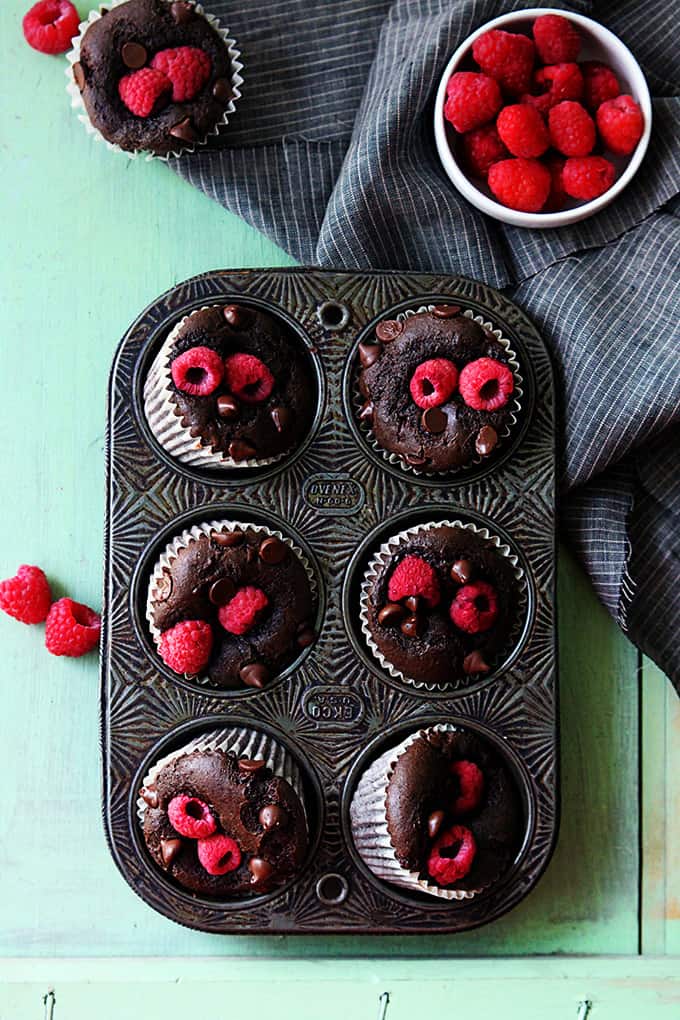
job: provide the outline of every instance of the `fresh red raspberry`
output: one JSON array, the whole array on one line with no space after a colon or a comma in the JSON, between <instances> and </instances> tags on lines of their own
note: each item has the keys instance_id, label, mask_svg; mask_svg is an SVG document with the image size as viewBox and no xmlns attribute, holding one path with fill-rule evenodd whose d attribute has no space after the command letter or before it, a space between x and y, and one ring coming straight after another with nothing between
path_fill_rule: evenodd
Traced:
<instances>
[{"instance_id":1,"label":"fresh red raspberry","mask_svg":"<svg viewBox=\"0 0 680 1020\"><path fill-rule=\"evenodd\" d=\"M562 174L562 181L564 189L568 195L576 199L589 200L596 198L608 190L613 184L616 174L614 166L605 158L597 156L567 159Z\"/></svg>"},{"instance_id":2,"label":"fresh red raspberry","mask_svg":"<svg viewBox=\"0 0 680 1020\"><path fill-rule=\"evenodd\" d=\"M466 404L475 410L482 411L495 411L503 407L508 401L514 389L514 381L512 372L505 364L492 358L484 357L470 362L463 367L459 379L459 391Z\"/></svg>"},{"instance_id":3,"label":"fresh red raspberry","mask_svg":"<svg viewBox=\"0 0 680 1020\"><path fill-rule=\"evenodd\" d=\"M47 617L52 601L51 591L45 573L37 566L21 565L14 577L0 582L0 608L11 616L23 623L32 624L43 622Z\"/></svg>"},{"instance_id":4,"label":"fresh red raspberry","mask_svg":"<svg viewBox=\"0 0 680 1020\"><path fill-rule=\"evenodd\" d=\"M467 633L474 634L488 630L493 624L498 614L498 603L495 589L485 581L477 581L463 586L458 590L450 608L450 617L455 626Z\"/></svg>"},{"instance_id":5,"label":"fresh red raspberry","mask_svg":"<svg viewBox=\"0 0 680 1020\"><path fill-rule=\"evenodd\" d=\"M194 98L206 83L210 76L212 65L210 57L200 48L188 46L181 46L177 48L162 50L156 53L151 62L151 68L163 73L172 84L172 101L177 102L185 102Z\"/></svg>"},{"instance_id":6,"label":"fresh red raspberry","mask_svg":"<svg viewBox=\"0 0 680 1020\"><path fill-rule=\"evenodd\" d=\"M265 593L255 586L247 586L239 589L230 601L219 608L218 617L223 628L234 635L242 635L250 631L257 621L258 617L267 606L269 601Z\"/></svg>"},{"instance_id":7,"label":"fresh red raspberry","mask_svg":"<svg viewBox=\"0 0 680 1020\"><path fill-rule=\"evenodd\" d=\"M445 358L436 358L425 361L418 365L410 381L409 388L412 398L417 405L424 409L441 405L447 401L456 388L458 377L458 371L454 363Z\"/></svg>"},{"instance_id":8,"label":"fresh red raspberry","mask_svg":"<svg viewBox=\"0 0 680 1020\"><path fill-rule=\"evenodd\" d=\"M241 851L236 840L222 834L215 834L207 838L199 839L197 846L197 851L199 860L204 869L211 875L218 876L226 874L238 868L241 862Z\"/></svg>"},{"instance_id":9,"label":"fresh red raspberry","mask_svg":"<svg viewBox=\"0 0 680 1020\"><path fill-rule=\"evenodd\" d=\"M126 108L137 117L146 118L153 112L159 98L172 88L171 82L163 73L148 67L144 67L126 75L119 80L118 87L119 95Z\"/></svg>"},{"instance_id":10,"label":"fresh red raspberry","mask_svg":"<svg viewBox=\"0 0 680 1020\"><path fill-rule=\"evenodd\" d=\"M215 831L217 827L216 821L207 804L198 798L182 794L174 797L170 800L167 810L168 818L174 829L182 836L194 839L201 839L211 836Z\"/></svg>"},{"instance_id":11,"label":"fresh red raspberry","mask_svg":"<svg viewBox=\"0 0 680 1020\"><path fill-rule=\"evenodd\" d=\"M538 212L546 201L550 187L550 173L538 160L518 157L493 163L489 171L488 180L489 188L497 199L507 207L526 212Z\"/></svg>"},{"instance_id":12,"label":"fresh red raspberry","mask_svg":"<svg viewBox=\"0 0 680 1020\"><path fill-rule=\"evenodd\" d=\"M471 869L476 853L476 843L472 832L463 825L454 825L441 834L436 840L430 851L427 862L427 869L429 876L442 886L447 886L465 877Z\"/></svg>"},{"instance_id":13,"label":"fresh red raspberry","mask_svg":"<svg viewBox=\"0 0 680 1020\"><path fill-rule=\"evenodd\" d=\"M538 95L523 95L520 101L528 103L538 109L540 113L546 116L552 107L565 100L577 100L582 97L584 88L583 77L578 65L574 63L563 63L542 68L536 71L533 78L533 86Z\"/></svg>"},{"instance_id":14,"label":"fresh red raspberry","mask_svg":"<svg viewBox=\"0 0 680 1020\"><path fill-rule=\"evenodd\" d=\"M591 117L580 103L573 101L565 101L550 109L548 121L551 143L558 151L567 156L586 156L591 152L595 144L596 136L595 125Z\"/></svg>"},{"instance_id":15,"label":"fresh red raspberry","mask_svg":"<svg viewBox=\"0 0 680 1020\"><path fill-rule=\"evenodd\" d=\"M554 153L546 158L545 163L551 175L551 185L549 195L543 209L544 212L556 212L561 210L566 203L568 197L563 184L562 176L566 159Z\"/></svg>"},{"instance_id":16,"label":"fresh red raspberry","mask_svg":"<svg viewBox=\"0 0 680 1020\"><path fill-rule=\"evenodd\" d=\"M272 391L275 382L274 377L268 367L256 356L244 353L237 353L227 357L224 363L226 383L230 391L245 403L258 403L266 400Z\"/></svg>"},{"instance_id":17,"label":"fresh red raspberry","mask_svg":"<svg viewBox=\"0 0 680 1020\"><path fill-rule=\"evenodd\" d=\"M594 113L600 105L607 100L615 98L620 94L620 85L614 72L608 65L593 61L587 61L580 65L584 82L584 104Z\"/></svg>"},{"instance_id":18,"label":"fresh red raspberry","mask_svg":"<svg viewBox=\"0 0 680 1020\"><path fill-rule=\"evenodd\" d=\"M466 133L462 138L462 146L465 162L469 171L473 175L486 178L491 165L495 162L508 156L508 151L499 136L495 125L487 124Z\"/></svg>"},{"instance_id":19,"label":"fresh red raspberry","mask_svg":"<svg viewBox=\"0 0 680 1020\"><path fill-rule=\"evenodd\" d=\"M30 46L41 53L50 54L57 54L65 52L70 48L72 38L78 33L80 18L74 5L67 0L40 0L25 14L22 24L24 37Z\"/></svg>"},{"instance_id":20,"label":"fresh red raspberry","mask_svg":"<svg viewBox=\"0 0 680 1020\"><path fill-rule=\"evenodd\" d=\"M181 391L193 396L208 396L216 390L222 381L224 374L224 365L220 356L213 350L204 346L197 346L187 350L173 360L171 367L171 373L174 384Z\"/></svg>"},{"instance_id":21,"label":"fresh red raspberry","mask_svg":"<svg viewBox=\"0 0 680 1020\"><path fill-rule=\"evenodd\" d=\"M525 104L507 105L499 114L496 124L499 135L506 146L513 155L528 158L541 156L547 149L550 141L547 128L540 114L534 107Z\"/></svg>"},{"instance_id":22,"label":"fresh red raspberry","mask_svg":"<svg viewBox=\"0 0 680 1020\"><path fill-rule=\"evenodd\" d=\"M428 562L416 555L408 555L398 563L391 576L388 583L388 599L393 602L398 602L411 596L420 596L431 609L440 602L440 590L436 572Z\"/></svg>"},{"instance_id":23,"label":"fresh red raspberry","mask_svg":"<svg viewBox=\"0 0 680 1020\"><path fill-rule=\"evenodd\" d=\"M473 762L465 760L459 760L452 763L450 770L458 779L459 787L459 794L453 804L453 813L458 814L468 813L478 807L481 800L484 788L484 776L479 767Z\"/></svg>"},{"instance_id":24,"label":"fresh red raspberry","mask_svg":"<svg viewBox=\"0 0 680 1020\"><path fill-rule=\"evenodd\" d=\"M69 598L62 598L52 605L46 618L45 643L48 651L52 654L59 656L79 657L95 648L99 641L101 623L99 615L88 607Z\"/></svg>"},{"instance_id":25,"label":"fresh red raspberry","mask_svg":"<svg viewBox=\"0 0 680 1020\"><path fill-rule=\"evenodd\" d=\"M628 155L633 152L641 137L644 129L644 119L640 108L630 95L622 95L604 102L599 107L596 114L597 125L602 140L607 148L618 155Z\"/></svg>"},{"instance_id":26,"label":"fresh red raspberry","mask_svg":"<svg viewBox=\"0 0 680 1020\"><path fill-rule=\"evenodd\" d=\"M212 648L213 638L211 627L207 622L199 620L184 620L164 632L161 636L159 644L159 654L165 664L179 674L197 674L207 665Z\"/></svg>"},{"instance_id":27,"label":"fresh red raspberry","mask_svg":"<svg viewBox=\"0 0 680 1020\"><path fill-rule=\"evenodd\" d=\"M477 38L473 44L473 57L484 73L495 79L504 91L518 95L529 90L534 61L534 46L531 40L523 35L496 29L491 29Z\"/></svg>"},{"instance_id":28,"label":"fresh red raspberry","mask_svg":"<svg viewBox=\"0 0 680 1020\"><path fill-rule=\"evenodd\" d=\"M549 14L537 18L533 25L532 32L537 51L541 61L545 64L553 64L576 61L580 50L581 41L579 33L574 25L566 18L560 15Z\"/></svg>"},{"instance_id":29,"label":"fresh red raspberry","mask_svg":"<svg viewBox=\"0 0 680 1020\"><path fill-rule=\"evenodd\" d=\"M444 109L445 118L452 124L457 131L463 133L481 126L494 118L502 106L501 92L497 82L489 76L472 72L456 72L450 78L447 87L447 98Z\"/></svg>"}]
</instances>

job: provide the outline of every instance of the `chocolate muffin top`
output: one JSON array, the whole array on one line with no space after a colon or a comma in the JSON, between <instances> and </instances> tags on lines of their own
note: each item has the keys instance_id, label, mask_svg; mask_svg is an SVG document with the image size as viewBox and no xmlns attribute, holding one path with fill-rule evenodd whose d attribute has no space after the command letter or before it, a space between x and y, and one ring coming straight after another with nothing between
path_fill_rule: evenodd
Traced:
<instances>
[{"instance_id":1,"label":"chocolate muffin top","mask_svg":"<svg viewBox=\"0 0 680 1020\"><path fill-rule=\"evenodd\" d=\"M91 122L107 140L128 151L144 150L163 155L204 139L221 119L233 96L231 83L232 61L225 42L205 18L197 13L193 2L161 0L129 0L105 12L88 27L81 41L79 62L74 65L73 74ZM192 52L183 51L177 63L177 50L190 47Z\"/></svg>"},{"instance_id":2,"label":"chocolate muffin top","mask_svg":"<svg viewBox=\"0 0 680 1020\"><path fill-rule=\"evenodd\" d=\"M510 421L514 383L507 351L494 335L472 319L462 315L458 306L440 305L431 312L418 313L401 320L384 320L376 325L376 341L361 343L359 350L359 387L365 402L359 414L361 421L371 429L379 445L385 450L398 455L408 465L426 473L444 473L492 455Z\"/></svg>"},{"instance_id":3,"label":"chocolate muffin top","mask_svg":"<svg viewBox=\"0 0 680 1020\"><path fill-rule=\"evenodd\" d=\"M369 590L366 607L369 630L380 653L406 677L416 681L439 684L456 683L472 676L480 676L492 669L497 658L507 650L509 635L517 619L517 606L520 587L512 562L497 550L490 540L466 528L443 525L426 529L401 542L395 552L382 566Z\"/></svg>"},{"instance_id":4,"label":"chocolate muffin top","mask_svg":"<svg viewBox=\"0 0 680 1020\"><path fill-rule=\"evenodd\" d=\"M148 807L144 813L143 830L145 842L156 863L183 887L203 895L238 898L267 892L286 882L299 868L305 856L308 840L304 809L296 792L286 780L273 774L263 761L238 760L233 753L219 750L194 751L169 761L160 771L154 782L140 792Z\"/></svg>"},{"instance_id":5,"label":"chocolate muffin top","mask_svg":"<svg viewBox=\"0 0 680 1020\"><path fill-rule=\"evenodd\" d=\"M181 621L206 621L213 633L209 659L201 673L219 687L236 688L242 685L261 687L315 639L312 623L315 606L306 570L296 553L277 537L248 529L231 531L226 527L203 535L183 547L159 580L150 582L150 606L153 623L161 632L159 651L173 669L177 664L167 653L168 637Z\"/></svg>"},{"instance_id":6,"label":"chocolate muffin top","mask_svg":"<svg viewBox=\"0 0 680 1020\"><path fill-rule=\"evenodd\" d=\"M476 889L485 887L507 869L519 849L523 830L523 813L517 788L508 768L499 754L482 738L467 730L441 731L433 729L420 734L398 758L388 784L386 795L386 819L391 841L398 861L406 869L423 873L428 878L428 863L437 840L454 826L461 825L472 832L476 849L471 866L465 875L451 883L438 882L451 888Z\"/></svg>"}]
</instances>

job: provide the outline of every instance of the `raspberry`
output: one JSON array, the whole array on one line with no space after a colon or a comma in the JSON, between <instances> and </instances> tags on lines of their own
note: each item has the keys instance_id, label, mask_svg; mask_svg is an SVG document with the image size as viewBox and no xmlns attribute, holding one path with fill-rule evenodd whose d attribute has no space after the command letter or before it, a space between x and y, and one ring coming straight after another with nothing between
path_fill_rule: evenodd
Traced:
<instances>
[{"instance_id":1,"label":"raspberry","mask_svg":"<svg viewBox=\"0 0 680 1020\"><path fill-rule=\"evenodd\" d=\"M430 608L436 607L440 600L440 592L438 580L435 571L432 566L419 556L409 555L399 562L389 579L388 588L388 599L393 602L398 602L403 599L412 596L421 596Z\"/></svg>"},{"instance_id":2,"label":"raspberry","mask_svg":"<svg viewBox=\"0 0 680 1020\"><path fill-rule=\"evenodd\" d=\"M484 787L484 777L482 772L475 763L465 760L452 762L450 772L457 777L459 785L459 794L454 802L453 809L455 814L467 813L475 809L480 803Z\"/></svg>"},{"instance_id":3,"label":"raspberry","mask_svg":"<svg viewBox=\"0 0 680 1020\"><path fill-rule=\"evenodd\" d=\"M144 67L126 75L119 80L118 87L119 96L128 110L135 115L142 118L148 117L153 111L159 98L171 89L172 85L168 78L161 72L148 67Z\"/></svg>"},{"instance_id":4,"label":"raspberry","mask_svg":"<svg viewBox=\"0 0 680 1020\"><path fill-rule=\"evenodd\" d=\"M421 408L425 409L443 404L447 401L456 388L458 377L458 371L453 362L443 358L434 358L426 361L418 365L410 381L409 388L413 400Z\"/></svg>"},{"instance_id":5,"label":"raspberry","mask_svg":"<svg viewBox=\"0 0 680 1020\"><path fill-rule=\"evenodd\" d=\"M597 125L602 139L607 148L618 155L628 155L633 152L642 135L644 127L644 121L641 109L630 95L622 95L604 102L599 107L596 114Z\"/></svg>"},{"instance_id":6,"label":"raspberry","mask_svg":"<svg viewBox=\"0 0 680 1020\"><path fill-rule=\"evenodd\" d=\"M450 617L455 626L467 633L474 634L488 630L493 624L498 614L498 604L495 589L485 581L478 581L462 586L458 591L450 607Z\"/></svg>"},{"instance_id":7,"label":"raspberry","mask_svg":"<svg viewBox=\"0 0 680 1020\"><path fill-rule=\"evenodd\" d=\"M566 159L556 154L547 157L545 163L551 175L551 185L549 195L544 207L543 211L548 212L556 212L561 210L564 206L568 197L563 185L562 175Z\"/></svg>"},{"instance_id":8,"label":"raspberry","mask_svg":"<svg viewBox=\"0 0 680 1020\"><path fill-rule=\"evenodd\" d=\"M505 406L514 389L514 382L512 371L503 363L491 358L485 357L470 362L462 369L459 380L459 390L463 399L468 406L479 411L495 411Z\"/></svg>"},{"instance_id":9,"label":"raspberry","mask_svg":"<svg viewBox=\"0 0 680 1020\"><path fill-rule=\"evenodd\" d=\"M495 124L488 124L468 132L462 137L462 145L465 161L470 173L476 176L486 177L491 165L495 162L510 155L499 137Z\"/></svg>"},{"instance_id":10,"label":"raspberry","mask_svg":"<svg viewBox=\"0 0 680 1020\"><path fill-rule=\"evenodd\" d=\"M14 577L0 582L0 608L13 617L23 623L32 624L43 622L47 617L52 601L51 591L44 572L38 567L22 564Z\"/></svg>"},{"instance_id":11,"label":"raspberry","mask_svg":"<svg viewBox=\"0 0 680 1020\"><path fill-rule=\"evenodd\" d=\"M172 379L177 389L193 396L207 396L214 392L222 381L224 373L224 366L221 358L216 352L206 346L197 346L186 351L174 359L171 366Z\"/></svg>"},{"instance_id":12,"label":"raspberry","mask_svg":"<svg viewBox=\"0 0 680 1020\"><path fill-rule=\"evenodd\" d=\"M50 54L63 53L70 48L72 38L78 33L80 18L74 5L66 0L40 0L25 14L22 24L24 37L30 46L41 53Z\"/></svg>"},{"instance_id":13,"label":"raspberry","mask_svg":"<svg viewBox=\"0 0 680 1020\"><path fill-rule=\"evenodd\" d=\"M534 90L538 90L540 94L536 95L523 95L521 101L528 103L538 109L545 116L552 107L565 100L577 100L582 97L584 89L583 77L578 65L574 63L563 63L542 68L536 71L533 78Z\"/></svg>"},{"instance_id":14,"label":"raspberry","mask_svg":"<svg viewBox=\"0 0 680 1020\"><path fill-rule=\"evenodd\" d=\"M193 99L203 87L210 76L212 65L210 57L200 48L188 46L181 46L177 48L162 50L156 53L151 62L151 68L161 72L172 82L172 101L177 102L184 102Z\"/></svg>"},{"instance_id":15,"label":"raspberry","mask_svg":"<svg viewBox=\"0 0 680 1020\"><path fill-rule=\"evenodd\" d=\"M274 377L271 372L261 360L253 355L242 353L237 353L227 357L224 363L226 383L230 391L246 403L257 403L266 400L274 386Z\"/></svg>"},{"instance_id":16,"label":"raspberry","mask_svg":"<svg viewBox=\"0 0 680 1020\"><path fill-rule=\"evenodd\" d=\"M216 834L206 838L198 839L197 850L199 860L204 869L210 874L216 876L224 875L238 868L241 862L241 852L236 840L222 834Z\"/></svg>"},{"instance_id":17,"label":"raspberry","mask_svg":"<svg viewBox=\"0 0 680 1020\"><path fill-rule=\"evenodd\" d=\"M564 101L551 109L549 113L549 128L551 144L560 152L567 156L586 156L591 152L595 144L596 138L595 125L591 117L580 103L573 101Z\"/></svg>"},{"instance_id":18,"label":"raspberry","mask_svg":"<svg viewBox=\"0 0 680 1020\"><path fill-rule=\"evenodd\" d=\"M447 87L447 98L444 110L445 117L457 131L463 133L481 126L491 120L500 110L502 103L501 93L497 82L489 76L472 72L456 72L450 78Z\"/></svg>"},{"instance_id":19,"label":"raspberry","mask_svg":"<svg viewBox=\"0 0 680 1020\"><path fill-rule=\"evenodd\" d=\"M550 188L550 173L538 160L519 157L495 162L489 170L488 183L493 194L500 202L508 207L525 212L538 212L545 202Z\"/></svg>"},{"instance_id":20,"label":"raspberry","mask_svg":"<svg viewBox=\"0 0 680 1020\"><path fill-rule=\"evenodd\" d=\"M223 628L234 635L242 635L250 631L255 624L258 617L267 606L269 601L264 592L253 586L247 586L239 589L230 601L219 608L218 617Z\"/></svg>"},{"instance_id":21,"label":"raspberry","mask_svg":"<svg viewBox=\"0 0 680 1020\"><path fill-rule=\"evenodd\" d=\"M566 62L573 62L577 59L580 49L581 42L579 33L573 24L564 16L548 14L537 18L533 25L532 32L538 54L543 64L554 64Z\"/></svg>"},{"instance_id":22,"label":"raspberry","mask_svg":"<svg viewBox=\"0 0 680 1020\"><path fill-rule=\"evenodd\" d=\"M509 150L513 155L527 158L540 156L546 151L549 145L549 138L548 131L540 114L536 109L529 105L524 104L508 105L501 111L497 119L497 129L500 137Z\"/></svg>"},{"instance_id":23,"label":"raspberry","mask_svg":"<svg viewBox=\"0 0 680 1020\"><path fill-rule=\"evenodd\" d=\"M587 61L580 65L584 82L584 98L585 104L593 113L604 101L618 97L620 93L620 87L617 77L611 68L605 64L592 61Z\"/></svg>"},{"instance_id":24,"label":"raspberry","mask_svg":"<svg viewBox=\"0 0 680 1020\"><path fill-rule=\"evenodd\" d=\"M605 158L598 156L589 156L580 158L571 158L566 161L562 174L562 181L565 192L571 197L584 200L591 200L606 192L613 184L616 174L614 166Z\"/></svg>"},{"instance_id":25,"label":"raspberry","mask_svg":"<svg viewBox=\"0 0 680 1020\"><path fill-rule=\"evenodd\" d=\"M441 886L449 885L463 878L471 869L476 853L476 843L472 832L463 825L454 825L439 836L431 848L427 862L427 872Z\"/></svg>"},{"instance_id":26,"label":"raspberry","mask_svg":"<svg viewBox=\"0 0 680 1020\"><path fill-rule=\"evenodd\" d=\"M159 653L164 663L177 673L184 674L194 674L199 672L207 665L212 648L213 638L211 627L207 622L199 620L183 620L160 635Z\"/></svg>"},{"instance_id":27,"label":"raspberry","mask_svg":"<svg viewBox=\"0 0 680 1020\"><path fill-rule=\"evenodd\" d=\"M519 94L528 91L534 62L534 46L531 40L525 36L496 29L492 29L477 38L473 45L473 57L484 73L496 80L504 91L514 94Z\"/></svg>"},{"instance_id":28,"label":"raspberry","mask_svg":"<svg viewBox=\"0 0 680 1020\"><path fill-rule=\"evenodd\" d=\"M216 821L207 804L198 798L182 794L174 797L169 802L167 810L168 818L172 826L180 835L194 839L203 839L214 833L217 827Z\"/></svg>"},{"instance_id":29,"label":"raspberry","mask_svg":"<svg viewBox=\"0 0 680 1020\"><path fill-rule=\"evenodd\" d=\"M78 657L90 651L98 645L100 632L100 616L90 608L69 598L62 598L52 605L46 618L45 641L47 649L51 654Z\"/></svg>"}]
</instances>

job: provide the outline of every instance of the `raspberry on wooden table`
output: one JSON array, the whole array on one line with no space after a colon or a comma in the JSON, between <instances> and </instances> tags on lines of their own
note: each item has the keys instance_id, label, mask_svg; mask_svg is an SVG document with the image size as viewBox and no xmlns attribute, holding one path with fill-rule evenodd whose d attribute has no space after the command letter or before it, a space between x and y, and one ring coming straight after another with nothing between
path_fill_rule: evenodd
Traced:
<instances>
[{"instance_id":1,"label":"raspberry on wooden table","mask_svg":"<svg viewBox=\"0 0 680 1020\"><path fill-rule=\"evenodd\" d=\"M495 197L503 204L518 211L537 212L542 208L548 196L550 188L550 171L537 160L518 157L494 163L489 170L488 184Z\"/></svg>"},{"instance_id":2,"label":"raspberry on wooden table","mask_svg":"<svg viewBox=\"0 0 680 1020\"><path fill-rule=\"evenodd\" d=\"M579 32L567 18L560 15L547 14L539 17L534 22L532 31L538 54L543 64L553 64L576 61L580 50L581 42Z\"/></svg>"},{"instance_id":3,"label":"raspberry on wooden table","mask_svg":"<svg viewBox=\"0 0 680 1020\"><path fill-rule=\"evenodd\" d=\"M210 657L213 641L213 635L209 622L198 620L183 620L161 634L159 645L159 653L164 663L177 673L184 674L196 674L206 666Z\"/></svg>"},{"instance_id":4,"label":"raspberry on wooden table","mask_svg":"<svg viewBox=\"0 0 680 1020\"><path fill-rule=\"evenodd\" d=\"M45 632L45 643L49 653L60 656L78 657L92 650L98 645L101 626L100 616L90 608L69 598L62 598L52 605L47 616Z\"/></svg>"},{"instance_id":5,"label":"raspberry on wooden table","mask_svg":"<svg viewBox=\"0 0 680 1020\"><path fill-rule=\"evenodd\" d=\"M40 0L24 16L22 24L24 37L31 47L42 53L54 55L65 52L70 48L72 39L78 32L80 18L74 5L67 0Z\"/></svg>"},{"instance_id":6,"label":"raspberry on wooden table","mask_svg":"<svg viewBox=\"0 0 680 1020\"><path fill-rule=\"evenodd\" d=\"M595 145L596 139L596 132L593 120L585 109L580 103L573 101L565 101L550 109L548 120L549 124L550 140L554 148L566 156L585 156L591 153Z\"/></svg>"},{"instance_id":7,"label":"raspberry on wooden table","mask_svg":"<svg viewBox=\"0 0 680 1020\"><path fill-rule=\"evenodd\" d=\"M479 36L472 45L473 57L484 73L495 79L503 90L515 95L529 91L534 62L534 46L531 40L526 36L497 29L492 29Z\"/></svg>"},{"instance_id":8,"label":"raspberry on wooden table","mask_svg":"<svg viewBox=\"0 0 680 1020\"><path fill-rule=\"evenodd\" d=\"M456 72L450 78L447 87L447 97L444 109L445 118L461 133L475 129L492 120L501 108L502 98L498 83L488 75L472 72Z\"/></svg>"},{"instance_id":9,"label":"raspberry on wooden table","mask_svg":"<svg viewBox=\"0 0 680 1020\"><path fill-rule=\"evenodd\" d=\"M0 582L0 609L21 622L28 624L34 624L42 622L46 619L52 602L50 587L44 572L38 567L29 565L21 565L14 577Z\"/></svg>"},{"instance_id":10,"label":"raspberry on wooden table","mask_svg":"<svg viewBox=\"0 0 680 1020\"><path fill-rule=\"evenodd\" d=\"M597 126L605 146L611 151L619 155L628 155L632 153L642 136L644 128L644 119L641 109L630 95L621 95L603 102L599 107L596 114Z\"/></svg>"},{"instance_id":11,"label":"raspberry on wooden table","mask_svg":"<svg viewBox=\"0 0 680 1020\"><path fill-rule=\"evenodd\" d=\"M515 156L528 157L539 157L546 151L550 143L549 135L544 121L539 112L532 106L523 103L504 107L499 114L496 123L499 136L510 152Z\"/></svg>"},{"instance_id":12,"label":"raspberry on wooden table","mask_svg":"<svg viewBox=\"0 0 680 1020\"><path fill-rule=\"evenodd\" d=\"M597 156L567 158L562 174L562 182L564 189L568 195L574 198L584 200L591 200L598 197L609 189L613 183L616 175L614 166L603 157Z\"/></svg>"}]
</instances>

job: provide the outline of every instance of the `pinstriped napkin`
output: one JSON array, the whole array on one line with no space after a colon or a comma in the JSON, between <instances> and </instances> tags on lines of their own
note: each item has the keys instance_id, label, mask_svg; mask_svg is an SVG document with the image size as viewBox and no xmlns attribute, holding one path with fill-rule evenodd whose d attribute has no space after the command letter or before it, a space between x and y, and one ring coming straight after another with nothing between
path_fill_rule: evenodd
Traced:
<instances>
[{"instance_id":1,"label":"pinstriped napkin","mask_svg":"<svg viewBox=\"0 0 680 1020\"><path fill-rule=\"evenodd\" d=\"M437 160L431 131L433 95L449 55L478 26L506 10L537 4L460 0L213 0L208 5L238 38L246 63L244 95L227 133L213 147L173 164L178 173L272 238L302 263L349 268L388 268L462 273L507 290L537 323L553 347L564 411L562 524L604 604L631 638L667 672L680 690L680 643L676 636L680 604L680 394L679 346L680 172L677 5L647 0L572 3L572 7L606 24L626 42L642 64L654 97L654 129L648 154L632 185L608 209L584 223L551 231L525 231L490 221L466 203L446 180Z\"/></svg>"}]
</instances>

